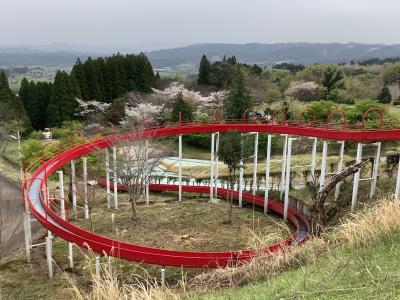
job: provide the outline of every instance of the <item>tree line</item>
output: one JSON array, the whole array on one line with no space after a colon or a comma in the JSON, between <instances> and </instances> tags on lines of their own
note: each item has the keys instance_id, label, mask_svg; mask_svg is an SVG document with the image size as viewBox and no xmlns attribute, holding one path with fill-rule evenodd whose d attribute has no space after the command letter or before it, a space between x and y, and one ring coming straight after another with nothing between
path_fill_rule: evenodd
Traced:
<instances>
[{"instance_id":1,"label":"tree line","mask_svg":"<svg viewBox=\"0 0 400 300\"><path fill-rule=\"evenodd\" d=\"M87 101L90 100L96 100L102 102L111 103L115 99L122 97L126 93L132 91L138 91L146 93L150 92L156 78L151 64L145 55L142 53L138 55L129 54L125 56L118 54L109 57L101 57L94 59L90 57L83 63L79 58L72 69L70 74L64 71L57 72L53 83L37 82L29 81L25 78L22 80L19 92L19 96L34 129L40 130L46 127L60 126L62 122L75 119L75 111L78 105L76 99L77 98Z\"/></svg>"}]
</instances>

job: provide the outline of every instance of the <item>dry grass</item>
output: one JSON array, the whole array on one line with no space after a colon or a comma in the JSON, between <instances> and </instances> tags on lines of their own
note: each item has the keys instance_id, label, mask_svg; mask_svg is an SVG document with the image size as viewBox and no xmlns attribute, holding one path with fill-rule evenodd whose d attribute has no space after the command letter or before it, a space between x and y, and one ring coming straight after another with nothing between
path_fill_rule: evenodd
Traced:
<instances>
[{"instance_id":1,"label":"dry grass","mask_svg":"<svg viewBox=\"0 0 400 300\"><path fill-rule=\"evenodd\" d=\"M123 282L119 279L122 277L117 264L112 264L112 258L108 257L106 259L106 263L101 265L100 272L100 277L96 276L95 269L95 257L93 253L85 256L86 267L90 270L92 284L90 292L88 293L80 288L75 279L66 273L63 274L70 285L74 295L75 299L82 300L129 300L133 299L154 300L169 299L173 300L182 298L173 290L167 287L161 287L157 280L147 275L143 276L136 275L133 271L129 282Z\"/></svg>"},{"instance_id":2,"label":"dry grass","mask_svg":"<svg viewBox=\"0 0 400 300\"><path fill-rule=\"evenodd\" d=\"M383 233L388 234L400 230L400 205L391 199L384 199L379 201L374 206L370 207L351 215L348 219L338 226L337 230L333 237L336 242L343 243L353 246L360 246L367 247L374 243Z\"/></svg>"},{"instance_id":3,"label":"dry grass","mask_svg":"<svg viewBox=\"0 0 400 300\"><path fill-rule=\"evenodd\" d=\"M294 247L288 248L283 252L279 252L271 253L267 255L263 254L256 255L252 261L239 267L230 267L223 269L219 269L199 275L188 281L188 290L199 292L204 292L217 290L227 288L232 288L242 286L248 283L261 279L266 279L279 274L286 270L295 267L299 267L310 264L315 262L320 253L327 249L326 244L322 239L312 239L305 245L301 247Z\"/></svg>"},{"instance_id":4,"label":"dry grass","mask_svg":"<svg viewBox=\"0 0 400 300\"><path fill-rule=\"evenodd\" d=\"M173 288L162 288L156 280L149 277L143 277L133 276L130 283L121 283L118 279L119 275L107 269L102 268L102 276L99 280L93 273L93 290L88 294L82 293L73 281L69 279L78 299L86 300L99 299L171 299L190 298L199 292L204 293L229 288L235 288L260 280L267 280L288 270L315 264L322 253L326 257L334 257L329 253L340 246L355 246L368 247L378 240L382 235L394 233L400 229L400 206L392 201L394 199L383 199L372 206L352 215L335 229L332 233L327 233L321 238L312 238L304 245L300 247L290 247L281 252L268 254L260 253L250 262L239 267L232 267L205 272L188 280L183 280ZM249 233L249 243L256 248L268 244L271 239L275 240L278 236L272 234L264 235L260 232L254 232Z\"/></svg>"}]
</instances>

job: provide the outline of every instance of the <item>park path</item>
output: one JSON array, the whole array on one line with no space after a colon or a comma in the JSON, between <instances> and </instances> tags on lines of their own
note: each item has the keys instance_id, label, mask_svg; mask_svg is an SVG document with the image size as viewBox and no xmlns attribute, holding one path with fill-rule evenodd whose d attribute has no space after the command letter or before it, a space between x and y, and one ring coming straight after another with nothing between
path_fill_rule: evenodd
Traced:
<instances>
[{"instance_id":1,"label":"park path","mask_svg":"<svg viewBox=\"0 0 400 300\"><path fill-rule=\"evenodd\" d=\"M11 254L16 250L22 247L24 243L23 216L24 206L22 199L21 185L0 173L0 208L2 221L0 248L0 259ZM32 222L32 235L38 232L40 228L39 222Z\"/></svg>"}]
</instances>

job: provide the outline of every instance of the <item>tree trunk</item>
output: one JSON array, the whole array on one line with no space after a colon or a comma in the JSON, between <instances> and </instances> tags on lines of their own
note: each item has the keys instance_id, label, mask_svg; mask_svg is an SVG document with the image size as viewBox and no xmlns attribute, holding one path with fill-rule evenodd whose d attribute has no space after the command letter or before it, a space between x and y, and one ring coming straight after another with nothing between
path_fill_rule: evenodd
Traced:
<instances>
[{"instance_id":1,"label":"tree trunk","mask_svg":"<svg viewBox=\"0 0 400 300\"><path fill-rule=\"evenodd\" d=\"M137 217L137 213L136 200L135 196L130 195L130 199L132 211L132 219L136 219Z\"/></svg>"},{"instance_id":2,"label":"tree trunk","mask_svg":"<svg viewBox=\"0 0 400 300\"><path fill-rule=\"evenodd\" d=\"M338 174L332 177L325 185L321 187L319 191L316 195L314 200L314 204L312 208L312 224L313 234L316 236L320 236L322 230L326 223L327 219L325 208L325 204L327 197L329 193L339 182L343 180L347 177L359 171L361 167L365 164L365 161L360 161L362 162L355 163L344 169Z\"/></svg>"}]
</instances>

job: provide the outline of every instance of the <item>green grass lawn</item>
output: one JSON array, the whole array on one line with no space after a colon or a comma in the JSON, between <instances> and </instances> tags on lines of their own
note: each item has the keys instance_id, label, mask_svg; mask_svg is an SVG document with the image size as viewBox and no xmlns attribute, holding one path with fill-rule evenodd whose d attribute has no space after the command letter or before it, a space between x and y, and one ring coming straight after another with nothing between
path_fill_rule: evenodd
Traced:
<instances>
[{"instance_id":1,"label":"green grass lawn","mask_svg":"<svg viewBox=\"0 0 400 300\"><path fill-rule=\"evenodd\" d=\"M400 295L400 270L398 260L400 253L400 231L395 234L383 236L369 248L343 246L319 258L315 264L285 272L268 280L254 283L241 288L203 295L192 298L197 299L322 299L398 299Z\"/></svg>"}]
</instances>

